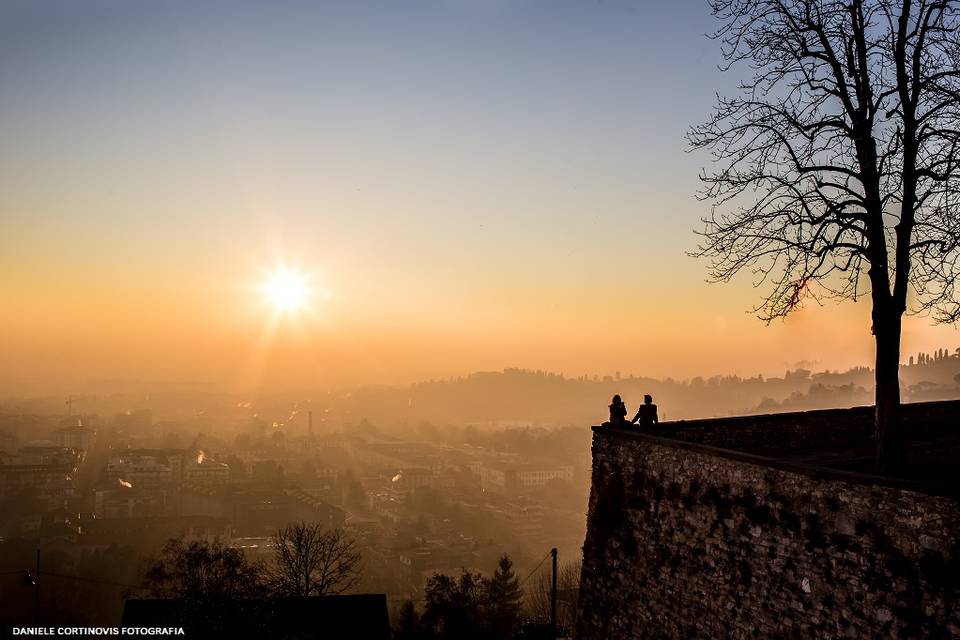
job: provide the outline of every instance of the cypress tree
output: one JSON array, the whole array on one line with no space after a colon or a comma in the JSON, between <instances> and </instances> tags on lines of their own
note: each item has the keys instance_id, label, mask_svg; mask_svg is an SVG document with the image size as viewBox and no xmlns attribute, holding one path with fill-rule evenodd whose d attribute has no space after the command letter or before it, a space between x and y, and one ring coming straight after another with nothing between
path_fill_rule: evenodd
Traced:
<instances>
[{"instance_id":1,"label":"cypress tree","mask_svg":"<svg viewBox=\"0 0 960 640\"><path fill-rule=\"evenodd\" d=\"M523 593L518 579L513 570L513 564L508 555L504 554L500 559L496 570L488 582L487 587L489 614L488 622L491 638L500 639L510 638L519 624L521 609L521 604Z\"/></svg>"}]
</instances>

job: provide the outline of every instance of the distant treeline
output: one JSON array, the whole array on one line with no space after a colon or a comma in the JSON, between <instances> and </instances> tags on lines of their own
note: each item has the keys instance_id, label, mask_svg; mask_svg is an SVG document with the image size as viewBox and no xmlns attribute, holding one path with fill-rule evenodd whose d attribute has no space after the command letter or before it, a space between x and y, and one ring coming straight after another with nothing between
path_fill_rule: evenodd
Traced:
<instances>
[{"instance_id":1,"label":"distant treeline","mask_svg":"<svg viewBox=\"0 0 960 640\"><path fill-rule=\"evenodd\" d=\"M606 419L606 408L613 393L621 394L631 410L640 403L644 394L652 394L660 409L660 418L666 420L860 405L872 403L873 373L869 367L859 367L844 371L813 372L805 369L788 370L782 377L742 377L733 375L683 380L617 376L568 378L557 374L517 369L480 373L448 380L427 382L400 389L380 388L355 391L349 399L349 411L355 415L379 423L427 420L438 423L507 426L514 424L538 424L556 426L594 424ZM924 358L923 363L904 366L901 377L905 402L960 397L960 356L946 354L944 350L939 357Z\"/></svg>"},{"instance_id":2,"label":"distant treeline","mask_svg":"<svg viewBox=\"0 0 960 640\"><path fill-rule=\"evenodd\" d=\"M275 422L292 434L308 432L308 410L313 412L316 432L330 431L366 420L379 426L416 427L426 421L438 426L456 425L482 428L520 426L584 426L605 421L611 396L621 394L631 411L641 402L644 394L653 394L662 420L669 420L871 404L874 378L870 367L858 367L843 371L814 371L802 368L788 370L780 377L723 375L682 380L625 375L567 377L557 373L519 369L486 372L398 387L368 387L346 392L288 392L250 398L226 394L166 393L134 398L125 395L75 398L74 402L86 415L99 414L101 422L120 407L133 407L114 420L125 424L150 410L153 422L175 420L180 424L195 424L198 431L210 426L232 429L253 419L267 427ZM900 373L905 402L960 398L960 349L951 352L944 348L931 353L910 354ZM31 432L30 415L62 411L62 397L0 402L0 416L8 429L18 425L25 434Z\"/></svg>"}]
</instances>

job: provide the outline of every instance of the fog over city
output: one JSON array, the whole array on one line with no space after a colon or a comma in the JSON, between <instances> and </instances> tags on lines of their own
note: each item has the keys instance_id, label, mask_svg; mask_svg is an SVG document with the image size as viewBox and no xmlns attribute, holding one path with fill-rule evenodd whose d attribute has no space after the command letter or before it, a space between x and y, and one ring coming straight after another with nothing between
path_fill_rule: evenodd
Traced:
<instances>
[{"instance_id":1,"label":"fog over city","mask_svg":"<svg viewBox=\"0 0 960 640\"><path fill-rule=\"evenodd\" d=\"M0 404L0 541L0 570L13 572L33 565L37 537L44 547L43 570L62 577L48 580L41 595L49 620L98 622L118 618L126 595L150 592L143 575L173 537L218 539L252 559L273 563L272 536L289 522L303 520L343 528L355 542L362 567L350 591L386 593L392 605L422 598L426 582L435 572L493 571L505 552L521 576L535 570L546 552L556 547L562 567L578 563L590 481L590 425L602 423L610 397L619 392L633 411L647 392L655 397L663 420L687 420L707 417L853 406L870 403L872 372L867 366L840 372L796 367L775 378L724 376L680 380L645 378L624 373L570 378L546 372L509 369L405 386L244 396L200 391L165 390L91 395L4 398ZM960 355L953 349L911 355L902 369L906 399L920 401L960 398ZM11 620L31 611L31 592L4 582L0 615ZM538 592L531 591L524 604L535 614Z\"/></svg>"}]
</instances>

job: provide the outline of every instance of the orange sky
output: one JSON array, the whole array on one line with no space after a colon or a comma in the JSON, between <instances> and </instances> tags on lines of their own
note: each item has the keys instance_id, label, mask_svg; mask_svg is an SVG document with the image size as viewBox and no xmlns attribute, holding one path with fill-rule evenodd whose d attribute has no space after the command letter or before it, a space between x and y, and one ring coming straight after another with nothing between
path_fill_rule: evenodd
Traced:
<instances>
[{"instance_id":1,"label":"orange sky","mask_svg":"<svg viewBox=\"0 0 960 640\"><path fill-rule=\"evenodd\" d=\"M627 11L622 3L513 3L411 3L400 10L360 3L283 4L282 11L251 3L93 3L82 8L42 3L0 7L0 296L0 384L6 393L73 393L133 380L144 386L190 382L217 389L273 389L405 382L507 367L543 369L575 375L615 373L682 377L726 373L778 375L801 360L832 369L870 363L869 309L862 305L813 307L768 328L745 312L759 300L747 277L728 285L705 285L705 265L687 256L705 206L693 199L704 158L685 153L683 132L708 113L715 92L735 82L716 71L716 45L702 36L712 26L706 6L652 7ZM274 320L257 287L278 262L299 268L330 298L315 296L307 310ZM954 328L933 328L919 318L906 324L904 352L960 345Z\"/></svg>"},{"instance_id":2,"label":"orange sky","mask_svg":"<svg viewBox=\"0 0 960 640\"><path fill-rule=\"evenodd\" d=\"M705 285L692 274L685 279L653 271L644 279L609 278L596 283L577 280L571 275L511 279L511 265L471 274L407 272L403 264L357 265L345 258L321 266L304 259L302 268L313 271L316 289L330 289L329 299L314 294L304 310L277 315L257 288L273 259L235 258L226 249L219 260L197 256L198 263L135 260L116 267L81 258L22 271L4 282L3 298L16 301L0 320L0 350L5 356L1 383L12 392L63 392L105 388L104 380L134 380L143 385L189 382L224 390L304 388L375 383L393 384L512 366L562 371L568 375L625 373L682 377L720 373L776 374L804 359L816 370L868 363L872 352L865 304L804 308L786 321L767 326L744 312L754 292L742 286ZM910 319L904 336L905 351L952 344L953 329L933 328L921 319Z\"/></svg>"}]
</instances>

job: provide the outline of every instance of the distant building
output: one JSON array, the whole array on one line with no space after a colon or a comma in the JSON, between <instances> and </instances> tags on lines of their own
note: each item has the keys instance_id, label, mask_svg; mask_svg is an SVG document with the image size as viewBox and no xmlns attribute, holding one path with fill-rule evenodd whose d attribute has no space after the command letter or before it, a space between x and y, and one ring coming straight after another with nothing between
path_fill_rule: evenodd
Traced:
<instances>
[{"instance_id":1,"label":"distant building","mask_svg":"<svg viewBox=\"0 0 960 640\"><path fill-rule=\"evenodd\" d=\"M76 543L81 533L80 514L62 509L57 509L44 514L41 523L40 536L42 543L47 544L55 543L70 544Z\"/></svg>"},{"instance_id":2,"label":"distant building","mask_svg":"<svg viewBox=\"0 0 960 640\"><path fill-rule=\"evenodd\" d=\"M400 550L397 557L401 580L410 585L418 587L433 573L446 573L456 575L462 568L473 569L479 563L479 556L474 547L473 541L468 539L452 539L432 538L419 540L417 544L409 548Z\"/></svg>"},{"instance_id":3,"label":"distant building","mask_svg":"<svg viewBox=\"0 0 960 640\"><path fill-rule=\"evenodd\" d=\"M408 490L424 487L430 487L435 485L436 476L431 470L423 468L408 468L402 470L399 474L397 482L403 489Z\"/></svg>"},{"instance_id":4,"label":"distant building","mask_svg":"<svg viewBox=\"0 0 960 640\"><path fill-rule=\"evenodd\" d=\"M407 501L408 491L395 482L381 480L374 482L368 481L362 482L368 501L368 508L376 515L396 523L402 519L402 510Z\"/></svg>"},{"instance_id":5,"label":"distant building","mask_svg":"<svg viewBox=\"0 0 960 640\"><path fill-rule=\"evenodd\" d=\"M105 478L95 490L95 500L94 511L99 518L118 519L153 517L170 517L179 515L178 487L183 482L185 462L187 455L183 449L129 449L111 456L107 461Z\"/></svg>"},{"instance_id":6,"label":"distant building","mask_svg":"<svg viewBox=\"0 0 960 640\"><path fill-rule=\"evenodd\" d=\"M111 519L118 519L152 517L175 515L176 505L170 493L162 489L140 487L136 488L123 486L119 484L115 487L102 487L95 490L94 512L98 518Z\"/></svg>"},{"instance_id":7,"label":"distant building","mask_svg":"<svg viewBox=\"0 0 960 640\"><path fill-rule=\"evenodd\" d=\"M184 450L178 449L131 449L112 456L108 460L106 469L108 477L129 482L135 487L150 488L160 487L178 484L183 481L186 454Z\"/></svg>"},{"instance_id":8,"label":"distant building","mask_svg":"<svg viewBox=\"0 0 960 640\"><path fill-rule=\"evenodd\" d=\"M283 467L274 460L263 460L252 463L251 476L254 482L259 484L276 485L282 484L285 476Z\"/></svg>"},{"instance_id":9,"label":"distant building","mask_svg":"<svg viewBox=\"0 0 960 640\"><path fill-rule=\"evenodd\" d=\"M204 461L202 464L191 465L186 468L185 475L185 480L187 481L208 484L225 484L229 482L230 478L230 467L224 463Z\"/></svg>"},{"instance_id":10,"label":"distant building","mask_svg":"<svg viewBox=\"0 0 960 640\"><path fill-rule=\"evenodd\" d=\"M540 464L536 463L491 462L487 461L480 468L479 473L481 481L481 487L485 490L503 493L513 493L534 490L542 487L552 480L572 481L574 473L573 465L544 463Z\"/></svg>"},{"instance_id":11,"label":"distant building","mask_svg":"<svg viewBox=\"0 0 960 640\"><path fill-rule=\"evenodd\" d=\"M487 505L487 509L493 518L505 526L516 536L522 538L528 538L540 535L543 531L544 507L540 502L529 500L516 500L497 505Z\"/></svg>"},{"instance_id":12,"label":"distant building","mask_svg":"<svg viewBox=\"0 0 960 640\"><path fill-rule=\"evenodd\" d=\"M83 457L76 450L50 446L36 447L22 447L14 455L5 457L0 465L0 498L15 496L25 491L30 491L39 498L47 500L49 508L55 508L63 506L64 501L75 495L78 469Z\"/></svg>"},{"instance_id":13,"label":"distant building","mask_svg":"<svg viewBox=\"0 0 960 640\"><path fill-rule=\"evenodd\" d=\"M319 522L327 528L335 528L343 525L346 515L344 511L299 489L272 488L253 485L216 485L187 482L180 491L180 509L183 516L206 515L226 518L231 522L239 536L257 536L270 535L279 528L296 521Z\"/></svg>"},{"instance_id":14,"label":"distant building","mask_svg":"<svg viewBox=\"0 0 960 640\"><path fill-rule=\"evenodd\" d=\"M69 448L78 450L89 451L92 445L94 434L92 430L79 424L71 427L62 428L56 431L54 440L59 447Z\"/></svg>"},{"instance_id":15,"label":"distant building","mask_svg":"<svg viewBox=\"0 0 960 640\"><path fill-rule=\"evenodd\" d=\"M0 497L6 497L13 496L27 489L35 491L39 497L64 496L73 494L74 484L72 476L74 469L68 466L55 464L49 465L36 464L32 465L0 465Z\"/></svg>"},{"instance_id":16,"label":"distant building","mask_svg":"<svg viewBox=\"0 0 960 640\"><path fill-rule=\"evenodd\" d=\"M4 452L11 454L17 450L18 446L18 439L15 433L7 431L0 431L0 452Z\"/></svg>"},{"instance_id":17,"label":"distant building","mask_svg":"<svg viewBox=\"0 0 960 640\"><path fill-rule=\"evenodd\" d=\"M52 443L46 444L29 444L17 450L10 464L31 465L77 465L83 458L74 450L57 446Z\"/></svg>"}]
</instances>

